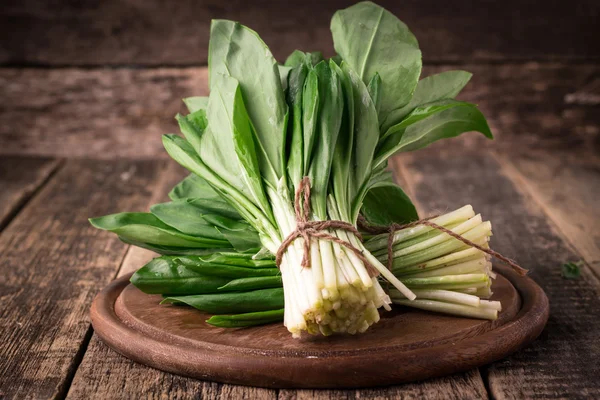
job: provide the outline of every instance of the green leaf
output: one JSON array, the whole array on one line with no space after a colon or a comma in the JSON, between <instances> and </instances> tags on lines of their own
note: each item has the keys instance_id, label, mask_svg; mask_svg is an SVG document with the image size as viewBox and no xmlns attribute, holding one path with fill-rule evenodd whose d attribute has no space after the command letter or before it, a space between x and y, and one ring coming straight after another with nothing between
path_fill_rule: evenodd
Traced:
<instances>
[{"instance_id":1,"label":"green leaf","mask_svg":"<svg viewBox=\"0 0 600 400\"><path fill-rule=\"evenodd\" d=\"M378 185L370 189L365 196L361 211L362 215L366 218L369 223L382 226L387 226L393 223L402 224L418 220L418 214L415 207L409 198L400 187L392 183L387 183L382 185Z\"/></svg>"},{"instance_id":2,"label":"green leaf","mask_svg":"<svg viewBox=\"0 0 600 400\"><path fill-rule=\"evenodd\" d=\"M275 172L276 177L282 177L284 168L283 161L285 146L285 137L288 111L277 62L266 45L254 31L235 22L223 20L213 20L211 27L211 36L209 46L209 76L211 91L215 89L216 82L221 80L218 75L226 75L236 79L239 83L244 103L258 139L258 146L263 150L266 157L260 161L264 176L265 162L269 164L268 168ZM274 188L277 184L277 180L267 175L266 178Z\"/></svg>"},{"instance_id":3,"label":"green leaf","mask_svg":"<svg viewBox=\"0 0 600 400\"><path fill-rule=\"evenodd\" d=\"M292 67L283 65L278 65L278 67L281 83L282 90L286 91L288 88L288 77Z\"/></svg>"},{"instance_id":4,"label":"green leaf","mask_svg":"<svg viewBox=\"0 0 600 400\"><path fill-rule=\"evenodd\" d=\"M229 282L220 287L219 290L224 292L227 291L237 291L235 292L243 291L256 290L270 288L282 287L283 284L281 274L276 276L252 277L236 279Z\"/></svg>"},{"instance_id":5,"label":"green leaf","mask_svg":"<svg viewBox=\"0 0 600 400\"><path fill-rule=\"evenodd\" d=\"M425 104L417 107L399 123L389 128L382 137L382 140L392 135L399 134L403 134L407 127L411 125L435 114L451 108L463 106L476 107L476 106L470 103L469 103L448 99Z\"/></svg>"},{"instance_id":6,"label":"green leaf","mask_svg":"<svg viewBox=\"0 0 600 400\"><path fill-rule=\"evenodd\" d=\"M217 315L213 316L206 321L207 323L217 327L230 328L237 328L261 325L283 321L284 313L285 309L280 309L278 310L264 311L258 312L228 315Z\"/></svg>"},{"instance_id":7,"label":"green leaf","mask_svg":"<svg viewBox=\"0 0 600 400\"><path fill-rule=\"evenodd\" d=\"M130 280L132 284L145 293L150 294L186 295L208 293L217 293L220 287L227 284L231 279L212 276L203 276L186 268L171 257L162 256L152 260L133 274Z\"/></svg>"},{"instance_id":8,"label":"green leaf","mask_svg":"<svg viewBox=\"0 0 600 400\"><path fill-rule=\"evenodd\" d=\"M283 288L273 288L246 292L237 292L188 296L172 296L164 298L163 303L186 304L199 310L213 314L246 313L260 311L266 311L283 308L284 304Z\"/></svg>"},{"instance_id":9,"label":"green leaf","mask_svg":"<svg viewBox=\"0 0 600 400\"><path fill-rule=\"evenodd\" d=\"M382 85L379 119L383 120L392 111L408 104L416 87L421 70L421 53L416 39L405 24L388 11L371 2L361 2L346 9L337 11L332 18L331 27L335 50L350 66L367 86L376 73L380 74Z\"/></svg>"},{"instance_id":10,"label":"green leaf","mask_svg":"<svg viewBox=\"0 0 600 400\"><path fill-rule=\"evenodd\" d=\"M491 139L493 136L482 113L473 105L456 107L439 112L406 128L403 134L399 134L393 135L384 140L380 148L378 149L374 165L378 165L387 159L388 157L397 152L403 152L416 150L424 147L438 140L457 136L465 132L476 131L482 133L487 137Z\"/></svg>"},{"instance_id":11,"label":"green leaf","mask_svg":"<svg viewBox=\"0 0 600 400\"><path fill-rule=\"evenodd\" d=\"M293 184L297 184L302 179L304 172L303 147L303 96L306 78L308 73L308 69L307 65L303 63L299 63L290 73L289 78L289 89L287 93L287 100L290 107L290 119L291 123L288 127L288 134L289 138L287 142L289 146L288 153L288 161L287 165L288 173Z\"/></svg>"},{"instance_id":12,"label":"green leaf","mask_svg":"<svg viewBox=\"0 0 600 400\"><path fill-rule=\"evenodd\" d=\"M232 251L233 249L229 245L216 248L190 248L171 246L167 246L148 243L141 242L126 238L126 237L119 236L119 238L122 242L142 248L150 250L162 255L189 255L202 256L214 254L216 252Z\"/></svg>"},{"instance_id":13,"label":"green leaf","mask_svg":"<svg viewBox=\"0 0 600 400\"><path fill-rule=\"evenodd\" d=\"M256 277L277 276L281 274L274 264L269 267L258 268L246 265L242 259L220 254L218 260L220 262L214 262L210 256L206 257L198 256L178 256L169 258L175 263L183 265L186 268L200 275L207 276L213 276L232 279L236 279Z\"/></svg>"},{"instance_id":14,"label":"green leaf","mask_svg":"<svg viewBox=\"0 0 600 400\"><path fill-rule=\"evenodd\" d=\"M432 102L448 99L453 99L464 88L471 78L472 74L468 72L459 70L447 71L427 77L419 81L410 102L404 107L394 110L386 117L385 121L380 120L380 124L383 132L387 131L391 126L397 124L417 107Z\"/></svg>"},{"instance_id":15,"label":"green leaf","mask_svg":"<svg viewBox=\"0 0 600 400\"><path fill-rule=\"evenodd\" d=\"M579 261L577 262L569 262L562 265L561 270L561 275L566 279L577 279L579 278L581 274L581 270L580 269L583 264L583 261Z\"/></svg>"},{"instance_id":16,"label":"green leaf","mask_svg":"<svg viewBox=\"0 0 600 400\"><path fill-rule=\"evenodd\" d=\"M319 115L317 121L317 133L313 150L309 152L310 156L309 176L311 180L311 196L312 212L321 220L327 220L327 198L331 168L334 154L333 149L335 148L340 129L344 107L342 85L339 77L330 67L328 62L323 61L315 66L314 70L318 77L319 103Z\"/></svg>"},{"instance_id":17,"label":"green leaf","mask_svg":"<svg viewBox=\"0 0 600 400\"><path fill-rule=\"evenodd\" d=\"M303 136L302 141L303 146L302 149L303 160L302 167L303 165L302 177L308 174L310 163L310 159L315 139L318 120L319 106L319 80L316 71L311 69L308 73L306 80L304 84L302 99L302 109L303 115L302 120L303 124L302 129ZM299 151L294 147L292 147L292 152ZM292 183L296 186L299 181Z\"/></svg>"},{"instance_id":18,"label":"green leaf","mask_svg":"<svg viewBox=\"0 0 600 400\"><path fill-rule=\"evenodd\" d=\"M353 93L354 117L354 138L351 175L350 184L349 200L352 205L351 214L351 221L354 221L358 214L371 175L373 159L376 147L379 140L379 135L377 113L375 106L366 86L355 73L352 69L348 68L347 64L343 62L341 67L350 78Z\"/></svg>"},{"instance_id":19,"label":"green leaf","mask_svg":"<svg viewBox=\"0 0 600 400\"><path fill-rule=\"evenodd\" d=\"M165 224L153 215L149 213L120 213L97 218L93 218L89 220L94 227L115 233L121 237L127 238L135 241L166 246L186 247L197 248L211 248L227 246L227 241L207 238L200 238L184 234L176 230Z\"/></svg>"},{"instance_id":20,"label":"green leaf","mask_svg":"<svg viewBox=\"0 0 600 400\"><path fill-rule=\"evenodd\" d=\"M375 106L378 115L379 115L381 102L382 83L381 78L377 72L369 82L368 87L368 91Z\"/></svg>"},{"instance_id":21,"label":"green leaf","mask_svg":"<svg viewBox=\"0 0 600 400\"><path fill-rule=\"evenodd\" d=\"M190 174L175 186L169 193L169 197L172 201L191 198L201 198L207 201L223 201L223 198L212 187L206 180L194 174Z\"/></svg>"},{"instance_id":22,"label":"green leaf","mask_svg":"<svg viewBox=\"0 0 600 400\"><path fill-rule=\"evenodd\" d=\"M208 97L206 96L198 96L194 97L189 97L182 100L185 104L187 108L190 113L193 113L200 110L206 110L208 103Z\"/></svg>"},{"instance_id":23,"label":"green leaf","mask_svg":"<svg viewBox=\"0 0 600 400\"><path fill-rule=\"evenodd\" d=\"M302 51L298 50L294 50L286 59L284 64L285 66L295 68L304 63L307 54Z\"/></svg>"}]
</instances>

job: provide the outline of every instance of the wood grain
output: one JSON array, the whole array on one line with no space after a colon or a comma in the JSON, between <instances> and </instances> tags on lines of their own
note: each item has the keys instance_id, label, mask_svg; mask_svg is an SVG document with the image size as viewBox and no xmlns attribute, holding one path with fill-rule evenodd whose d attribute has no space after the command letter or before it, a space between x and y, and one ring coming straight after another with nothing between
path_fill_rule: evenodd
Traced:
<instances>
[{"instance_id":1,"label":"wood grain","mask_svg":"<svg viewBox=\"0 0 600 400\"><path fill-rule=\"evenodd\" d=\"M329 27L331 17L335 11L355 2L347 0L284 2L273 0L246 1L186 0L173 4L157 0L141 1L132 0L93 2L70 0L51 2L36 0L8 0L0 10L0 35L5 38L0 44L0 64L73 65L205 65L207 60L210 19L217 18L238 20L256 30L270 47L276 57L281 60L296 48L308 51L319 50L330 56L333 50ZM529 60L578 60L599 59L600 51L593 38L598 36L597 17L600 11L598 3L591 0L581 1L576 4L564 0L539 3L532 0L523 1L487 2L454 1L451 7L442 7L436 0L378 0L380 4L399 16L411 29L418 39L426 62Z\"/></svg>"},{"instance_id":2,"label":"wood grain","mask_svg":"<svg viewBox=\"0 0 600 400\"><path fill-rule=\"evenodd\" d=\"M493 286L493 300L502 301L503 310L496 321L475 320L400 308L385 315L367 334L354 336L308 337L294 340L282 325L276 324L240 329L217 329L203 322L210 316L189 307L160 305L161 295L146 295L130 284L127 275L112 283L95 298L90 312L94 331L111 347L131 359L160 369L201 379L271 388L345 388L379 386L420 380L462 371L500 359L529 343L539 335L548 318L548 301L540 288L529 278L523 278L509 268L498 268L499 275ZM345 371L334 377L331 371Z\"/></svg>"},{"instance_id":3,"label":"wood grain","mask_svg":"<svg viewBox=\"0 0 600 400\"><path fill-rule=\"evenodd\" d=\"M600 208L597 203L600 196L600 157L592 158L583 158L572 152L538 152L520 156L502 155L501 161L510 177L529 193L541 206L568 241L577 251L595 272L597 277L600 277L600 228L597 223L600 219Z\"/></svg>"},{"instance_id":4,"label":"wood grain","mask_svg":"<svg viewBox=\"0 0 600 400\"><path fill-rule=\"evenodd\" d=\"M97 399L116 398L129 399L144 396L154 399L172 399L194 397L210 399L229 398L242 398L264 400L276 398L276 391L266 389L232 385L224 385L212 382L202 381L188 378L154 369L127 359L108 347L94 333L68 392L67 399ZM153 203L169 200L166 193L187 174L173 162L169 162L161 183L148 202ZM130 246L118 273L118 277L132 273L154 257L155 253L141 248Z\"/></svg>"},{"instance_id":5,"label":"wood grain","mask_svg":"<svg viewBox=\"0 0 600 400\"><path fill-rule=\"evenodd\" d=\"M33 154L64 157L133 158L166 157L159 137L165 133L179 132L173 115L184 110L181 98L207 94L207 70L203 68L162 68L154 70L121 69L101 70L62 69L58 70L22 69L0 69L0 95L4 100L0 107L0 154ZM533 63L496 66L477 65L425 67L423 76L451 69L466 69L474 74L472 81L460 96L464 100L477 103L487 117L498 140L491 142L472 134L450 141L443 141L443 146L452 142L475 148L486 146L524 152L536 147L558 149L568 148L595 154L600 153L600 115L592 105L569 102L564 99L584 86L595 76L600 74L600 67L596 65L542 65Z\"/></svg>"},{"instance_id":6,"label":"wood grain","mask_svg":"<svg viewBox=\"0 0 600 400\"><path fill-rule=\"evenodd\" d=\"M513 182L504 174L505 168L486 153L463 151L458 157L456 151L442 151L438 149L403 155L403 161L407 166L417 198L431 211L445 211L469 203L487 219L493 221L494 235L491 243L494 249L516 260L531 271L530 276L540 284L549 297L551 308L550 318L546 329L532 345L504 361L492 364L484 373L492 396L496 398L567 398L572 397L593 398L600 396L600 383L597 378L600 373L600 343L597 339L600 335L600 284L588 268L584 268L580 280L566 280L561 277L560 267L563 262L580 258L561 238L555 226L547 217L536 202L519 189L519 182Z\"/></svg>"},{"instance_id":7,"label":"wood grain","mask_svg":"<svg viewBox=\"0 0 600 400\"><path fill-rule=\"evenodd\" d=\"M60 160L49 158L37 158L18 156L2 156L0 160L0 231L5 227L16 214L34 194L49 178L56 170L60 164Z\"/></svg>"},{"instance_id":8,"label":"wood grain","mask_svg":"<svg viewBox=\"0 0 600 400\"><path fill-rule=\"evenodd\" d=\"M0 235L0 268L2 275L0 290L0 397L13 398L50 398L64 395L85 348L90 333L88 311L93 296L114 277L127 247L112 234L94 229L89 224L86 218L120 210L145 209L148 205L148 200L165 166L164 162L120 161L108 162L72 160L66 164Z\"/></svg>"},{"instance_id":9,"label":"wood grain","mask_svg":"<svg viewBox=\"0 0 600 400\"><path fill-rule=\"evenodd\" d=\"M382 388L350 390L346 391L334 390L291 390L283 389L279 391L279 400L318 400L359 399L379 400L388 399L400 400L419 399L437 400L484 399L488 398L483 382L477 369L473 369L467 372L439 378L430 379L422 382L410 383Z\"/></svg>"}]
</instances>

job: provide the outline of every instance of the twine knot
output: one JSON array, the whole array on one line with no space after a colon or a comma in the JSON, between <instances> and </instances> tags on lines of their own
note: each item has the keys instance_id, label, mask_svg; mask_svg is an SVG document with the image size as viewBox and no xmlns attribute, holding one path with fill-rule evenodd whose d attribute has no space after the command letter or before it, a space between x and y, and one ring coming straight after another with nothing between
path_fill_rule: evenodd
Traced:
<instances>
[{"instance_id":1,"label":"twine knot","mask_svg":"<svg viewBox=\"0 0 600 400\"><path fill-rule=\"evenodd\" d=\"M303 237L303 257L301 263L302 267L310 268L311 264L311 260L310 255L312 238L331 241L345 247L354 253L364 264L371 277L377 276L379 273L372 263L365 257L362 251L350 243L326 232L327 230L332 229L344 230L354 234L362 243L362 236L355 226L347 222L337 220L317 221L310 221L310 214L311 210L310 205L311 187L310 178L306 176L300 182L295 193L294 204L296 223L296 229L292 232L284 239L276 253L276 265L280 266L286 250L291 245L293 241L300 237Z\"/></svg>"}]
</instances>

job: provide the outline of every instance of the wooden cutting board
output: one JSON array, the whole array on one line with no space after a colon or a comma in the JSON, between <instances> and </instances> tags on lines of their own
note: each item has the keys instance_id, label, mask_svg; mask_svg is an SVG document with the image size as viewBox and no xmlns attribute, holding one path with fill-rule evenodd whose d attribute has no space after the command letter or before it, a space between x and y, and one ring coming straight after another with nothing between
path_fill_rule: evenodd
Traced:
<instances>
[{"instance_id":1,"label":"wooden cutting board","mask_svg":"<svg viewBox=\"0 0 600 400\"><path fill-rule=\"evenodd\" d=\"M294 340L281 323L257 327L230 329L212 327L204 322L209 316L191 308L171 305L159 305L160 296L144 294L128 283L129 275L114 281L95 298L91 310L92 323L95 331L111 348L131 359L155 368L204 380L274 388L348 388L386 385L424 379L462 371L501 359L529 343L540 334L548 318L548 300L541 288L528 277L521 277L505 267L497 267L498 276L493 285L494 299L502 302L503 310L495 322L448 316L396 306L394 311L383 313L380 322L371 327L365 334L353 336L310 336Z\"/></svg>"}]
</instances>

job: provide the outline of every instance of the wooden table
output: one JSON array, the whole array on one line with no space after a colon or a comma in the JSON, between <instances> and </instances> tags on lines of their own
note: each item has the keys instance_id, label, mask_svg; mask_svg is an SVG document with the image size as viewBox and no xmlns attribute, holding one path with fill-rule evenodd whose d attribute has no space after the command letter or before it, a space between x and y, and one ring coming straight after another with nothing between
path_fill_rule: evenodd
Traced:
<instances>
[{"instance_id":1,"label":"wooden table","mask_svg":"<svg viewBox=\"0 0 600 400\"><path fill-rule=\"evenodd\" d=\"M88 313L92 298L110 281L141 266L153 254L124 244L111 234L92 229L86 218L124 210L147 210L150 204L166 199L166 192L185 174L161 149L160 134L177 130L172 115L182 110L180 98L207 93L205 60L208 18L215 16L241 19L263 33L279 58L297 46L331 51L326 36L328 16L344 2L335 1L314 15L314 27L301 24L317 5L299 5L296 13L262 2L252 5L204 1L198 10L191 4L168 10L156 1L145 2L143 10L132 1L103 2L101 6L66 4L60 9L25 1L0 10L0 33L10 32L12 40L0 46L0 261L0 398L252 398L442 398L600 398L600 66L600 48L589 44L597 29L598 4L584 2L576 7L567 2L551 3L540 18L535 7L514 15L505 10L522 6L521 2L490 3L491 10L472 10L467 1L459 2L441 17L421 2L388 3L412 27L422 44L426 63L423 76L449 69L465 69L475 74L461 98L480 104L498 140L489 142L472 134L392 159L396 178L416 201L422 214L449 210L469 203L494 225L493 247L528 268L550 298L551 313L547 328L533 345L502 361L469 372L413 384L384 388L342 391L272 390L204 382L167 374L132 362L107 348L91 330ZM567 280L561 277L561 263L580 260L584 260L581 279ZM183 30L194 11L199 25Z\"/></svg>"}]
</instances>

